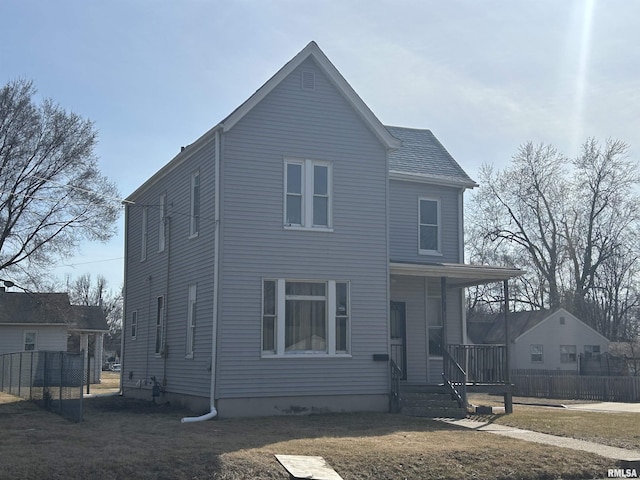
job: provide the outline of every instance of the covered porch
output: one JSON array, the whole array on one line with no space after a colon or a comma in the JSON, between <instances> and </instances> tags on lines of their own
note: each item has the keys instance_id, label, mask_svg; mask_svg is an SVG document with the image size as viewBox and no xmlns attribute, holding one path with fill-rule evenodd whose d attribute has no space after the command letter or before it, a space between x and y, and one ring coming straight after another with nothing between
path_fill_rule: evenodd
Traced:
<instances>
[{"instance_id":1,"label":"covered porch","mask_svg":"<svg viewBox=\"0 0 640 480\"><path fill-rule=\"evenodd\" d=\"M391 399L400 398L400 389L407 391L425 391L445 388L457 399L460 406L467 408L467 391L499 392L505 394L505 411L511 411L511 394L509 372L509 338L502 345L471 345L467 338L464 291L471 286L497 282L503 283L505 323L508 319L509 303L508 280L521 274L522 270L502 267L440 263L423 264L390 262L390 360L392 379Z\"/></svg>"}]
</instances>

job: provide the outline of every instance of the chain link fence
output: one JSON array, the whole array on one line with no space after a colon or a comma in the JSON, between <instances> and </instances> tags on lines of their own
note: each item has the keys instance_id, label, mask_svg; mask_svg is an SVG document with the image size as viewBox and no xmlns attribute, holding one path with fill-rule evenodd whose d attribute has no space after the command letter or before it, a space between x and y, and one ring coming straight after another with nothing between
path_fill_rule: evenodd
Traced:
<instances>
[{"instance_id":1,"label":"chain link fence","mask_svg":"<svg viewBox=\"0 0 640 480\"><path fill-rule=\"evenodd\" d=\"M0 391L36 402L40 406L71 420L78 422L82 422L82 410L84 370L84 353L78 353L43 351L33 351L7 354L0 355Z\"/></svg>"}]
</instances>

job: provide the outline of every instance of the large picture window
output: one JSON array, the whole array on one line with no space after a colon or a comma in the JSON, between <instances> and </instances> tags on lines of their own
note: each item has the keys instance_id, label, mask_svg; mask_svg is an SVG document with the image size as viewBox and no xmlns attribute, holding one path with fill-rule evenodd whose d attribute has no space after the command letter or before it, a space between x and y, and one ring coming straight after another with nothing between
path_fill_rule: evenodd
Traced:
<instances>
[{"instance_id":1,"label":"large picture window","mask_svg":"<svg viewBox=\"0 0 640 480\"><path fill-rule=\"evenodd\" d=\"M419 198L419 224L418 228L419 242L419 254L436 254L440 253L440 214L439 201L433 199Z\"/></svg>"},{"instance_id":2,"label":"large picture window","mask_svg":"<svg viewBox=\"0 0 640 480\"><path fill-rule=\"evenodd\" d=\"M332 225L331 185L331 165L325 162L310 160L285 160L285 179L284 222L286 227L316 229L330 229Z\"/></svg>"},{"instance_id":3,"label":"large picture window","mask_svg":"<svg viewBox=\"0 0 640 480\"><path fill-rule=\"evenodd\" d=\"M262 351L264 355L324 354L329 355L349 353L350 315L349 282L330 281L300 281L280 279L263 280L262 319Z\"/></svg>"}]
</instances>

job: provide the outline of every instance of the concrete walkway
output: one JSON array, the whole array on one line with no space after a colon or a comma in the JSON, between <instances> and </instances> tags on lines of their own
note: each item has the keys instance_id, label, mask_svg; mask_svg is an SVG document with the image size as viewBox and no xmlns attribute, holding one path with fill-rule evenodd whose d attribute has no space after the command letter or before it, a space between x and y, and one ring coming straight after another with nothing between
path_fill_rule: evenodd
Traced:
<instances>
[{"instance_id":1,"label":"concrete walkway","mask_svg":"<svg viewBox=\"0 0 640 480\"><path fill-rule=\"evenodd\" d=\"M529 441L554 446L579 450L599 455L607 458L632 462L640 462L640 451L624 449L581 440L535 432L521 429L487 422L464 419L438 418L437 420L454 425L479 431L491 433L521 440Z\"/></svg>"},{"instance_id":2,"label":"concrete walkway","mask_svg":"<svg viewBox=\"0 0 640 480\"><path fill-rule=\"evenodd\" d=\"M605 402L600 403L580 404L568 404L563 406L568 409L573 409L585 411L610 412L617 412L640 413L640 403Z\"/></svg>"}]
</instances>

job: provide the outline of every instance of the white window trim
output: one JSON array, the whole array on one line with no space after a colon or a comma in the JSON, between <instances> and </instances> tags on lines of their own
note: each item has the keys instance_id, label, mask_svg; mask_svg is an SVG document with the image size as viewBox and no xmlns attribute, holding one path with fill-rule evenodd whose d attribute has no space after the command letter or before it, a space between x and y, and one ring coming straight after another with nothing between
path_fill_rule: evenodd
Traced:
<instances>
[{"instance_id":1,"label":"white window trim","mask_svg":"<svg viewBox=\"0 0 640 480\"><path fill-rule=\"evenodd\" d=\"M283 207L283 221L284 229L289 230L296 230L322 232L333 232L333 172L332 163L328 161L306 159L284 158ZM301 193L302 197L301 204L301 210L302 224L287 224L287 165L294 164L301 165ZM327 195L328 199L327 206L327 226L313 226L314 171L314 166L322 166L327 167Z\"/></svg>"},{"instance_id":2,"label":"white window trim","mask_svg":"<svg viewBox=\"0 0 640 480\"><path fill-rule=\"evenodd\" d=\"M165 319L166 315L166 306L165 295L160 296L156 297L155 322L155 337L154 352L156 357L159 358L164 355L164 350L165 346L164 342L165 338L165 327L166 323ZM160 313L158 310L159 299L162 299L162 310ZM156 350L155 347L158 341L158 334L159 336L159 351ZM160 322L158 325L158 319Z\"/></svg>"},{"instance_id":3,"label":"white window trim","mask_svg":"<svg viewBox=\"0 0 640 480\"><path fill-rule=\"evenodd\" d=\"M544 363L544 345L542 344L531 344L530 347L530 363L538 365ZM533 360L533 348L534 346L539 347L537 346L541 347L541 351L540 356L541 354L541 360Z\"/></svg>"},{"instance_id":4,"label":"white window trim","mask_svg":"<svg viewBox=\"0 0 640 480\"><path fill-rule=\"evenodd\" d=\"M142 210L142 218L141 225L142 233L141 256L141 262L146 260L147 255L148 233L148 207L144 206Z\"/></svg>"},{"instance_id":5,"label":"white window trim","mask_svg":"<svg viewBox=\"0 0 640 480\"><path fill-rule=\"evenodd\" d=\"M263 278L261 282L261 288L264 293L264 281L276 281L276 318L275 322L276 336L276 353L262 350L263 341L262 334L260 338L261 358L334 358L338 357L351 358L351 328L352 324L351 307L351 285L349 280L294 279L290 278ZM286 300L294 298L301 299L318 299L318 296L286 296L285 291L286 282L297 282L326 283L327 287L325 298L327 303L327 352L303 351L285 352L285 346ZM347 283L348 322L347 327L347 353L336 353L336 283ZM264 299L261 295L262 301L260 315L262 325Z\"/></svg>"},{"instance_id":6,"label":"white window trim","mask_svg":"<svg viewBox=\"0 0 640 480\"><path fill-rule=\"evenodd\" d=\"M195 205L195 197L194 193L195 187L195 179L198 178L198 205L200 210L198 214L199 220L201 220L202 216L202 181L199 170L191 173L190 188L190 205L189 216L190 220L189 233L189 238L194 238L198 237L201 226L201 222L200 221L196 224ZM198 227L196 231L196 226Z\"/></svg>"},{"instance_id":7,"label":"white window trim","mask_svg":"<svg viewBox=\"0 0 640 480\"><path fill-rule=\"evenodd\" d=\"M158 253L165 251L166 235L166 194L164 193L159 196L159 218L158 241Z\"/></svg>"},{"instance_id":8,"label":"white window trim","mask_svg":"<svg viewBox=\"0 0 640 480\"><path fill-rule=\"evenodd\" d=\"M33 330L28 330L23 332L23 351L27 352L36 351L37 351L38 347L38 332ZM26 347L26 338L28 334L33 334L34 336L34 340L33 344L34 346L33 350L27 350Z\"/></svg>"},{"instance_id":9,"label":"white window trim","mask_svg":"<svg viewBox=\"0 0 640 480\"><path fill-rule=\"evenodd\" d=\"M132 327L131 332L131 340L136 340L137 338L138 322L138 313L135 309L132 313L132 317L131 326Z\"/></svg>"},{"instance_id":10,"label":"white window trim","mask_svg":"<svg viewBox=\"0 0 640 480\"><path fill-rule=\"evenodd\" d=\"M441 202L439 198L429 197L419 197L418 200L417 223L417 238L418 254L421 255L442 256L442 232L441 209ZM436 202L437 210L437 235L438 249L434 250L420 249L421 243L421 201L431 201Z\"/></svg>"},{"instance_id":11,"label":"white window trim","mask_svg":"<svg viewBox=\"0 0 640 480\"><path fill-rule=\"evenodd\" d=\"M577 350L577 345L560 345L560 363L563 364L576 364L577 362L578 355ZM566 360L566 361L562 359L563 354L565 355L569 355L573 354L576 358L572 360ZM571 352L563 352L563 347L573 347L573 351Z\"/></svg>"},{"instance_id":12,"label":"white window trim","mask_svg":"<svg viewBox=\"0 0 640 480\"><path fill-rule=\"evenodd\" d=\"M187 321L186 344L185 358L190 359L194 359L195 335L195 329L197 324L196 319L196 313L193 309L197 309L197 284L189 285L188 294L188 303Z\"/></svg>"}]
</instances>

